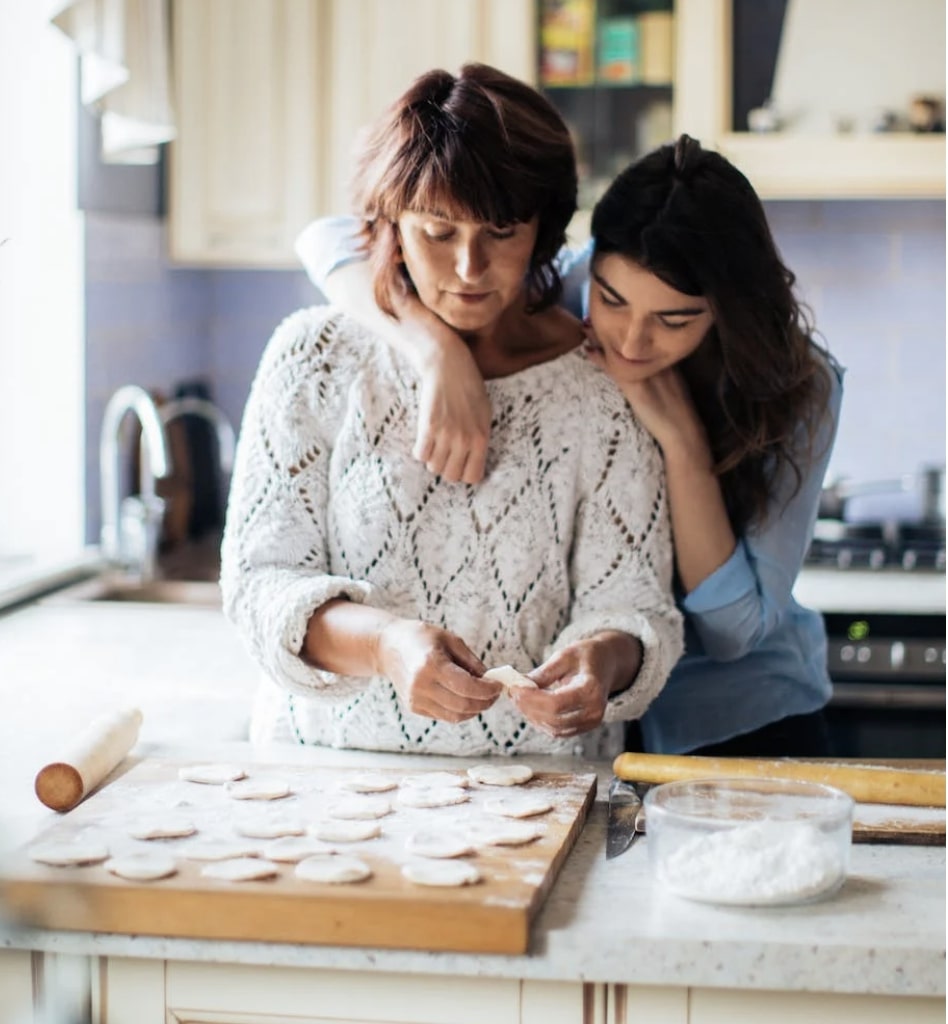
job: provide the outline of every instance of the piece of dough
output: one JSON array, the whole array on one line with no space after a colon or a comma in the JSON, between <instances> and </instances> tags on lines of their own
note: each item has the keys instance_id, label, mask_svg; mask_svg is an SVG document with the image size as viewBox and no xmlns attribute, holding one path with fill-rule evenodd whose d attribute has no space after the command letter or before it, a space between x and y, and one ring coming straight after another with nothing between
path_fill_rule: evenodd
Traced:
<instances>
[{"instance_id":1,"label":"piece of dough","mask_svg":"<svg viewBox=\"0 0 948 1024\"><path fill-rule=\"evenodd\" d=\"M482 785L499 786L511 786L524 784L533 778L534 772L530 766L523 764L485 764L474 765L466 771L471 780Z\"/></svg>"},{"instance_id":2,"label":"piece of dough","mask_svg":"<svg viewBox=\"0 0 948 1024\"><path fill-rule=\"evenodd\" d=\"M148 840L171 838L178 838L192 835L198 831L192 820L173 813L154 814L128 827L128 834L135 839Z\"/></svg>"},{"instance_id":3,"label":"piece of dough","mask_svg":"<svg viewBox=\"0 0 948 1024\"><path fill-rule=\"evenodd\" d=\"M420 831L409 836L406 842L406 848L409 852L422 857L440 859L448 859L463 856L473 852L473 845L470 839L460 832L442 831Z\"/></svg>"},{"instance_id":4,"label":"piece of dough","mask_svg":"<svg viewBox=\"0 0 948 1024\"><path fill-rule=\"evenodd\" d=\"M234 828L237 833L246 837L262 839L274 839L286 836L302 836L306 830L305 824L297 818L279 817L270 819L265 818L240 820L235 823Z\"/></svg>"},{"instance_id":5,"label":"piece of dough","mask_svg":"<svg viewBox=\"0 0 948 1024\"><path fill-rule=\"evenodd\" d=\"M357 842L372 839L381 835L381 828L377 821L371 820L344 820L336 819L317 823L307 829L308 833L316 838L328 843L343 842Z\"/></svg>"},{"instance_id":6,"label":"piece of dough","mask_svg":"<svg viewBox=\"0 0 948 1024\"><path fill-rule=\"evenodd\" d=\"M125 879L139 881L149 881L156 880L170 876L177 872L177 866L174 858L166 855L151 853L133 854L112 858L106 861L104 866L109 872Z\"/></svg>"},{"instance_id":7,"label":"piece of dough","mask_svg":"<svg viewBox=\"0 0 948 1024\"><path fill-rule=\"evenodd\" d=\"M545 826L533 822L506 820L492 821L473 822L468 825L468 833L472 841L478 846L519 846L533 841L546 833Z\"/></svg>"},{"instance_id":8,"label":"piece of dough","mask_svg":"<svg viewBox=\"0 0 948 1024\"><path fill-rule=\"evenodd\" d=\"M406 776L402 778L400 785L411 788L465 788L470 784L466 776L458 773L443 771L433 771L424 773Z\"/></svg>"},{"instance_id":9,"label":"piece of dough","mask_svg":"<svg viewBox=\"0 0 948 1024\"><path fill-rule=\"evenodd\" d=\"M199 764L183 766L178 770L178 778L185 781L209 785L223 785L228 782L235 781L245 778L247 774L243 768L235 764L217 763Z\"/></svg>"},{"instance_id":10,"label":"piece of dough","mask_svg":"<svg viewBox=\"0 0 948 1024\"><path fill-rule=\"evenodd\" d=\"M85 841L65 841L61 842L48 842L32 847L26 852L33 861L57 867L93 864L105 861L109 856L109 849L101 843Z\"/></svg>"},{"instance_id":11,"label":"piece of dough","mask_svg":"<svg viewBox=\"0 0 948 1024\"><path fill-rule=\"evenodd\" d=\"M455 805L467 802L470 798L467 790L459 787L437 787L433 788L417 787L410 787L399 791L397 799L401 805L413 808L435 808Z\"/></svg>"},{"instance_id":12,"label":"piece of dough","mask_svg":"<svg viewBox=\"0 0 948 1024\"><path fill-rule=\"evenodd\" d=\"M295 875L302 880L334 884L354 883L371 878L373 872L370 866L356 857L327 853L310 856L299 862L295 868Z\"/></svg>"},{"instance_id":13,"label":"piece of dough","mask_svg":"<svg viewBox=\"0 0 948 1024\"><path fill-rule=\"evenodd\" d=\"M396 789L399 784L398 780L381 773L362 773L342 780L339 784L339 789L352 792L367 794L383 793Z\"/></svg>"},{"instance_id":14,"label":"piece of dough","mask_svg":"<svg viewBox=\"0 0 948 1024\"><path fill-rule=\"evenodd\" d=\"M322 854L327 854L335 852L329 845L312 836L283 836L270 842L264 847L262 852L265 859L278 862L295 863L313 855Z\"/></svg>"},{"instance_id":15,"label":"piece of dough","mask_svg":"<svg viewBox=\"0 0 948 1024\"><path fill-rule=\"evenodd\" d=\"M525 818L543 814L552 810L554 805L550 798L539 792L528 792L500 797L495 797L484 802L484 810L489 813L512 818Z\"/></svg>"},{"instance_id":16,"label":"piece of dough","mask_svg":"<svg viewBox=\"0 0 948 1024\"><path fill-rule=\"evenodd\" d=\"M227 881L247 881L267 879L279 874L279 866L275 863L258 858L235 858L212 863L204 867L201 872L202 876Z\"/></svg>"},{"instance_id":17,"label":"piece of dough","mask_svg":"<svg viewBox=\"0 0 948 1024\"><path fill-rule=\"evenodd\" d=\"M176 853L189 860L208 861L217 861L258 856L262 851L259 845L236 840L220 839L199 839L180 848L176 848Z\"/></svg>"},{"instance_id":18,"label":"piece of dough","mask_svg":"<svg viewBox=\"0 0 948 1024\"><path fill-rule=\"evenodd\" d=\"M283 779L272 777L259 776L246 778L226 783L224 788L228 795L235 799L248 800L269 800L278 799L288 796L291 791L289 783Z\"/></svg>"},{"instance_id":19,"label":"piece of dough","mask_svg":"<svg viewBox=\"0 0 948 1024\"><path fill-rule=\"evenodd\" d=\"M452 887L478 883L482 877L476 867L468 862L456 860L427 860L419 862L407 864L402 868L402 873L405 878L418 885L442 887Z\"/></svg>"},{"instance_id":20,"label":"piece of dough","mask_svg":"<svg viewBox=\"0 0 948 1024\"><path fill-rule=\"evenodd\" d=\"M508 694L513 690L520 689L538 689L537 684L531 679L509 665L503 665L491 669L485 672L482 678L487 679L501 683Z\"/></svg>"},{"instance_id":21,"label":"piece of dough","mask_svg":"<svg viewBox=\"0 0 948 1024\"><path fill-rule=\"evenodd\" d=\"M352 798L337 801L328 807L327 813L330 817L343 820L370 820L382 818L391 813L393 808L390 802L383 797L363 796L353 796Z\"/></svg>"}]
</instances>

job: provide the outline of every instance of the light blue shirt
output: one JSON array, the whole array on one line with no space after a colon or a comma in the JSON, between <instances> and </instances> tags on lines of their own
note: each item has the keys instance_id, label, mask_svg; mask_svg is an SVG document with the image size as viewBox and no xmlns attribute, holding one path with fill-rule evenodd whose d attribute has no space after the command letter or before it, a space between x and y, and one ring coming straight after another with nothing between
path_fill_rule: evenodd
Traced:
<instances>
[{"instance_id":1,"label":"light blue shirt","mask_svg":"<svg viewBox=\"0 0 948 1024\"><path fill-rule=\"evenodd\" d=\"M832 691L827 669L826 634L821 614L800 606L791 593L813 533L821 489L835 436L842 395L842 372L833 366L831 398L809 463L800 462L803 476L799 490L793 493L796 477L790 472L779 483L763 526L748 528L728 560L687 595L679 595L678 604L685 617L685 652L672 671L667 684L641 720L645 749L655 753L678 753L726 740L783 718L815 711L825 706ZM300 235L296 249L310 277L320 290L333 270L359 258L354 218L340 217L315 221ZM577 252L564 250L558 258L564 285L564 304L578 314L586 309L592 243Z\"/></svg>"}]
</instances>

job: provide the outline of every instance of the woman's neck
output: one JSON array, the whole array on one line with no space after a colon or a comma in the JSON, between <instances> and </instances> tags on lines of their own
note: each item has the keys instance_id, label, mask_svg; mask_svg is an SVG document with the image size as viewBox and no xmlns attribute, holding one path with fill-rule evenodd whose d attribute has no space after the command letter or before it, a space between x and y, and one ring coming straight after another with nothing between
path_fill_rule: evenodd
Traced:
<instances>
[{"instance_id":1,"label":"woman's neck","mask_svg":"<svg viewBox=\"0 0 948 1024\"><path fill-rule=\"evenodd\" d=\"M466 333L462 336L469 346L484 379L500 378L551 360L579 346L584 338L580 321L559 307L553 307L538 313L527 313L525 295L519 300L506 310L491 327L483 331Z\"/></svg>"}]
</instances>

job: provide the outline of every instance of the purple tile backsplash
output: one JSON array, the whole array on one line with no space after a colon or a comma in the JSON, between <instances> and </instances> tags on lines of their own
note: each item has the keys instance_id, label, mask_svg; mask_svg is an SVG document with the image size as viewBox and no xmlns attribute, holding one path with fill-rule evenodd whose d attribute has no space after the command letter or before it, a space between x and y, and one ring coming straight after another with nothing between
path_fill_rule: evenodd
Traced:
<instances>
[{"instance_id":1,"label":"purple tile backsplash","mask_svg":"<svg viewBox=\"0 0 948 1024\"><path fill-rule=\"evenodd\" d=\"M798 292L813 311L818 331L847 371L843 413L829 473L863 481L894 477L925 464L945 463L946 306L945 301L945 203L938 201L785 202L767 203L768 216L784 259L798 277ZM181 380L206 378L217 404L238 428L249 387L263 348L276 325L293 310L323 300L303 272L178 269L166 262L165 226L160 220L89 214L86 223L86 336L88 539L95 541L99 532L98 439L103 407L112 391L128 382L170 394Z\"/></svg>"}]
</instances>

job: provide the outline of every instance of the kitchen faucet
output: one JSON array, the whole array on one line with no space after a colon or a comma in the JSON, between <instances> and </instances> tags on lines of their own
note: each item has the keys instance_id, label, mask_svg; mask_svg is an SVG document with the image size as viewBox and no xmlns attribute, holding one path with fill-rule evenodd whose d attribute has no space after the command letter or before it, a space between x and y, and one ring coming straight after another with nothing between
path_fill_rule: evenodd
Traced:
<instances>
[{"instance_id":1,"label":"kitchen faucet","mask_svg":"<svg viewBox=\"0 0 948 1024\"><path fill-rule=\"evenodd\" d=\"M170 453L166 435L157 405L144 389L135 385L127 385L117 389L105 407L99 448L102 506L101 549L107 561L128 571L144 581L153 578L158 544L165 502L155 494L154 479L168 477L171 472ZM146 454L147 472L142 474L141 494L122 498L120 486L120 427L127 413L134 413L142 426L141 444Z\"/></svg>"},{"instance_id":2,"label":"kitchen faucet","mask_svg":"<svg viewBox=\"0 0 948 1024\"><path fill-rule=\"evenodd\" d=\"M208 421L215 429L218 448L218 457L221 470L224 474L229 474L233 467L235 448L235 431L230 422L220 409L207 399L194 396L187 396L171 400L159 407L159 415L165 426L180 415L196 415Z\"/></svg>"}]
</instances>

